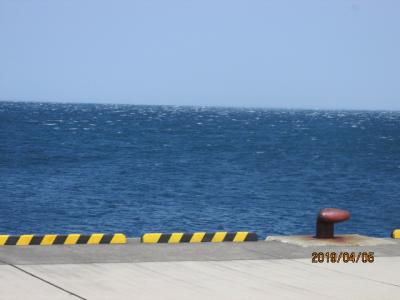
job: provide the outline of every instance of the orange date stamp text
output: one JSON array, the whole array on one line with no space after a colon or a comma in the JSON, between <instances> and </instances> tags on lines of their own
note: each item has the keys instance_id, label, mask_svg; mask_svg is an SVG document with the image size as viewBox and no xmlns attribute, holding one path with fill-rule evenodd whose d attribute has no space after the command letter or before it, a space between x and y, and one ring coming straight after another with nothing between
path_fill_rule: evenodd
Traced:
<instances>
[{"instance_id":1,"label":"orange date stamp text","mask_svg":"<svg viewBox=\"0 0 400 300\"><path fill-rule=\"evenodd\" d=\"M342 263L340 262L347 263L373 263L375 258L374 257L374 252L313 252L311 257L312 263Z\"/></svg>"}]
</instances>

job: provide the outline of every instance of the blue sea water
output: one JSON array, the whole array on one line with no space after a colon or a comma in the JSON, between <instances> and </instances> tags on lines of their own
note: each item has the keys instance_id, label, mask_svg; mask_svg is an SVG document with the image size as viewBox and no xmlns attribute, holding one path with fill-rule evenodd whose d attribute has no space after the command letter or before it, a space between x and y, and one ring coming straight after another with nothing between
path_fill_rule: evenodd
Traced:
<instances>
[{"instance_id":1,"label":"blue sea water","mask_svg":"<svg viewBox=\"0 0 400 300\"><path fill-rule=\"evenodd\" d=\"M314 232L316 214L321 207L337 207L350 210L352 217L348 222L337 225L337 232L389 236L393 228L400 226L400 112L283 110L158 106L29 103L0 102L0 233L15 233L123 232L135 237L146 232L238 230L252 230L263 236L275 234L310 234Z\"/></svg>"}]
</instances>

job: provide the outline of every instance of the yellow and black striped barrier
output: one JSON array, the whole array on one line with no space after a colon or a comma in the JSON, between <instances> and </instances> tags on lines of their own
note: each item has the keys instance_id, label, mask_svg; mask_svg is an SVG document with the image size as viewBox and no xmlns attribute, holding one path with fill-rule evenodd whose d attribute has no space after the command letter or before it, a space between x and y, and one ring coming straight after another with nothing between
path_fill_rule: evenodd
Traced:
<instances>
[{"instance_id":1,"label":"yellow and black striped barrier","mask_svg":"<svg viewBox=\"0 0 400 300\"><path fill-rule=\"evenodd\" d=\"M217 232L213 233L199 232L193 233L149 233L142 235L141 240L142 243L188 243L217 242L240 242L257 241L258 239L257 234L252 232Z\"/></svg>"},{"instance_id":2,"label":"yellow and black striped barrier","mask_svg":"<svg viewBox=\"0 0 400 300\"><path fill-rule=\"evenodd\" d=\"M394 230L393 231L391 236L393 237L391 238L400 239L400 229L396 229Z\"/></svg>"},{"instance_id":3,"label":"yellow and black striped barrier","mask_svg":"<svg viewBox=\"0 0 400 300\"><path fill-rule=\"evenodd\" d=\"M87 244L95 245L98 244L126 244L126 236L120 233L112 234L95 233L93 234L77 234L59 235L55 234L39 235L0 235L0 246L14 245L18 246L37 245L64 245Z\"/></svg>"}]
</instances>

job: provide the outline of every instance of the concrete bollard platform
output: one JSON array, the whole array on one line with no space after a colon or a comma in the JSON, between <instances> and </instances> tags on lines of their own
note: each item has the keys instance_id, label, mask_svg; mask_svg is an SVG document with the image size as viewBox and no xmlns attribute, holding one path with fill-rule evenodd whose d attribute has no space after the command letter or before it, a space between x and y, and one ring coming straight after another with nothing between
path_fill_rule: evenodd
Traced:
<instances>
[{"instance_id":1,"label":"concrete bollard platform","mask_svg":"<svg viewBox=\"0 0 400 300\"><path fill-rule=\"evenodd\" d=\"M285 243L292 244L304 247L321 246L337 246L344 247L351 246L349 247L366 246L389 245L397 244L391 239L383 238L379 238L364 236L356 234L350 234L348 235L340 235L333 238L327 239L319 239L313 236L300 235L298 236L270 236L265 239L268 241L277 241Z\"/></svg>"}]
</instances>

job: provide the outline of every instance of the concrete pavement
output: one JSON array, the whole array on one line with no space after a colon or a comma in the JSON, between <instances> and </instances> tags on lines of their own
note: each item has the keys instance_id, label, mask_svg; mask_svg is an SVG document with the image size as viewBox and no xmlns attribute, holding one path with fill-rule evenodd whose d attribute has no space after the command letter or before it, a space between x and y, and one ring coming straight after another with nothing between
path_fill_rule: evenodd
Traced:
<instances>
[{"instance_id":1,"label":"concrete pavement","mask_svg":"<svg viewBox=\"0 0 400 300\"><path fill-rule=\"evenodd\" d=\"M360 247L340 246L302 246L274 241L263 241L238 244L232 243L210 244L170 244L144 245L135 240L129 240L127 245L98 245L50 246L0 247L0 299L195 299L320 299L321 297L331 299L400 299L400 241L390 240L390 244L364 246ZM311 254L315 251L366 251L375 253L375 261L371 263L311 263Z\"/></svg>"}]
</instances>

